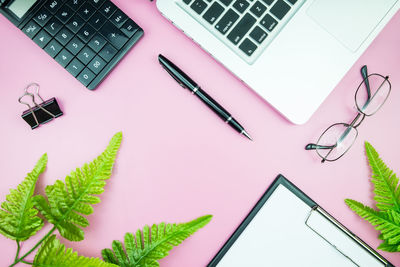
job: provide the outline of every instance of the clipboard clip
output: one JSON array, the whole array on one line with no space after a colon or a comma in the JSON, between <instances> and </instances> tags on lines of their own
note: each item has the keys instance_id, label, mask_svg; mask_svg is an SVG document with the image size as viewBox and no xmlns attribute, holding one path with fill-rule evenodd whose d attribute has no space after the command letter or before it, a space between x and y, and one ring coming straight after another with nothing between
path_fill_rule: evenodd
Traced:
<instances>
[{"instance_id":1,"label":"clipboard clip","mask_svg":"<svg viewBox=\"0 0 400 267\"><path fill-rule=\"evenodd\" d=\"M364 249L368 252L373 255L386 266L387 264L386 260L378 254L370 247L363 241L355 235L338 221L332 216L319 206L314 206L310 211L305 221L305 225L315 233L329 244L341 254L349 260L356 266L360 266L334 244L329 240L321 233L309 224L309 220L313 213L317 213L321 215L341 231L351 238L356 242Z\"/></svg>"},{"instance_id":2,"label":"clipboard clip","mask_svg":"<svg viewBox=\"0 0 400 267\"><path fill-rule=\"evenodd\" d=\"M25 110L22 114L21 117L30 125L32 129L39 127L39 125L44 124L64 114L63 113L60 108L57 101L54 97L48 100L44 101L39 92L40 86L36 83L31 83L24 89L24 93L20 98L19 96L18 102L27 106L29 110ZM39 104L36 102L35 97L39 98L42 101ZM30 98L30 102L24 101L25 98Z\"/></svg>"}]
</instances>

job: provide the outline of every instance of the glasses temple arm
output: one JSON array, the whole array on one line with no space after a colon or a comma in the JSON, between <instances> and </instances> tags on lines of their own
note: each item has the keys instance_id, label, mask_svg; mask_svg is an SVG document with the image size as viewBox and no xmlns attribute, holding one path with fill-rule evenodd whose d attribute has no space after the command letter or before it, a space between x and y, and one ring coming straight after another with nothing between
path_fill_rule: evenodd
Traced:
<instances>
[{"instance_id":1,"label":"glasses temple arm","mask_svg":"<svg viewBox=\"0 0 400 267\"><path fill-rule=\"evenodd\" d=\"M365 82L368 98L368 102L371 97L371 93L370 86L368 78L368 70L366 65L364 65L361 69L361 74Z\"/></svg>"},{"instance_id":2,"label":"glasses temple arm","mask_svg":"<svg viewBox=\"0 0 400 267\"><path fill-rule=\"evenodd\" d=\"M309 150L324 149L332 149L336 147L336 144L331 146L327 146L319 145L311 143L309 144L307 144L306 148L305 146L305 150Z\"/></svg>"}]
</instances>

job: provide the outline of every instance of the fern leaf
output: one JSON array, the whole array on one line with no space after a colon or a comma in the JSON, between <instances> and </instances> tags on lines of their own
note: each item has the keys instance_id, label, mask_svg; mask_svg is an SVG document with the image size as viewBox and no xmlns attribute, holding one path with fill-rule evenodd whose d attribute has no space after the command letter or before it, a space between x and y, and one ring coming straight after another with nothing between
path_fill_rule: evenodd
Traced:
<instances>
[{"instance_id":1,"label":"fern leaf","mask_svg":"<svg viewBox=\"0 0 400 267\"><path fill-rule=\"evenodd\" d=\"M17 189L11 189L10 194L6 196L6 201L1 204L0 215L0 233L11 239L19 241L24 241L32 236L43 227L43 220L37 216L38 211L34 207L33 196L35 189L36 183L40 174L43 172L47 164L47 156L45 153L39 160L32 171L28 173L25 179L18 185Z\"/></svg>"},{"instance_id":2,"label":"fern leaf","mask_svg":"<svg viewBox=\"0 0 400 267\"><path fill-rule=\"evenodd\" d=\"M84 216L93 213L93 209L92 205L100 202L100 199L95 195L99 195L104 191L105 181L111 176L112 170L116 155L121 143L122 137L122 133L117 133L112 139L104 152L92 162L81 167L72 172L66 177L65 182L58 180L52 185L46 187L45 190L47 201L43 196L39 195L35 197L35 205L44 217L55 226L63 237L71 241L80 241L84 239L84 233L82 229L90 224Z\"/></svg>"},{"instance_id":3,"label":"fern leaf","mask_svg":"<svg viewBox=\"0 0 400 267\"><path fill-rule=\"evenodd\" d=\"M70 267L74 266L85 267L116 267L116 265L105 262L97 258L89 258L80 256L70 248L66 249L64 245L57 239L55 235L52 235L45 241L34 258L33 267Z\"/></svg>"},{"instance_id":4,"label":"fern leaf","mask_svg":"<svg viewBox=\"0 0 400 267\"><path fill-rule=\"evenodd\" d=\"M156 225L155 223L151 228L146 225L142 231L137 229L136 236L131 233L127 233L124 240L125 246L119 241L113 241L112 245L112 249L104 249L102 252L103 259L107 262L126 267L144 267L159 266L158 260L162 259L168 255L170 250L175 246L177 246L199 229L209 223L212 217L211 215L206 215L187 223L177 224L169 224L163 223Z\"/></svg>"},{"instance_id":5,"label":"fern leaf","mask_svg":"<svg viewBox=\"0 0 400 267\"><path fill-rule=\"evenodd\" d=\"M386 241L383 241L378 247L378 249L389 252L400 252L400 244L390 244Z\"/></svg>"},{"instance_id":6,"label":"fern leaf","mask_svg":"<svg viewBox=\"0 0 400 267\"><path fill-rule=\"evenodd\" d=\"M381 211L377 211L354 200L346 199L345 201L348 206L361 217L370 222L374 226L376 230L380 231L382 233L381 238L387 241L387 243L392 245L400 243L400 214L394 211L387 211L389 212Z\"/></svg>"},{"instance_id":7,"label":"fern leaf","mask_svg":"<svg viewBox=\"0 0 400 267\"><path fill-rule=\"evenodd\" d=\"M387 167L371 144L367 142L365 142L366 153L372 170L372 181L374 185L374 190L375 196L374 198L377 203L376 205L378 209L382 211L386 211L394 209L400 213L400 191L399 180L395 173Z\"/></svg>"}]
</instances>

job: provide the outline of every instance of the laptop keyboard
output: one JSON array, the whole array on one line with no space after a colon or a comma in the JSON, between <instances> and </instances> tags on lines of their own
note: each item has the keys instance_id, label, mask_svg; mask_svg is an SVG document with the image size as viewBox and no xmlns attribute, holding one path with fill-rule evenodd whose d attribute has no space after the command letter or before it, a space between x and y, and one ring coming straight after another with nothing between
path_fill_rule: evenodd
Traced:
<instances>
[{"instance_id":1,"label":"laptop keyboard","mask_svg":"<svg viewBox=\"0 0 400 267\"><path fill-rule=\"evenodd\" d=\"M293 16L305 0L178 0L177 4L200 23L244 60L250 64L253 64L263 51L271 42Z\"/></svg>"}]
</instances>

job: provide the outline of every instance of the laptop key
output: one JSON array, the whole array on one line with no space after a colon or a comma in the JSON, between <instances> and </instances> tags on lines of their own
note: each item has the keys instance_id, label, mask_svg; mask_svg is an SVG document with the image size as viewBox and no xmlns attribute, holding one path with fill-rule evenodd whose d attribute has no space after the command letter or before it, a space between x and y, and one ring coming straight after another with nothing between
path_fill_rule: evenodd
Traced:
<instances>
[{"instance_id":1,"label":"laptop key","mask_svg":"<svg viewBox=\"0 0 400 267\"><path fill-rule=\"evenodd\" d=\"M239 43L246 34L252 27L255 24L256 20L254 17L249 14L246 14L238 23L233 30L229 33L227 37L231 42L235 44L235 45Z\"/></svg>"},{"instance_id":2,"label":"laptop key","mask_svg":"<svg viewBox=\"0 0 400 267\"><path fill-rule=\"evenodd\" d=\"M296 0L288 0L289 3L293 5L298 1Z\"/></svg>"},{"instance_id":3,"label":"laptop key","mask_svg":"<svg viewBox=\"0 0 400 267\"><path fill-rule=\"evenodd\" d=\"M231 9L228 10L228 11L215 26L216 29L223 34L224 34L229 31L235 22L239 19L239 15Z\"/></svg>"},{"instance_id":4,"label":"laptop key","mask_svg":"<svg viewBox=\"0 0 400 267\"><path fill-rule=\"evenodd\" d=\"M260 23L262 26L270 32L275 28L278 23L271 15L267 14L262 20Z\"/></svg>"},{"instance_id":5,"label":"laptop key","mask_svg":"<svg viewBox=\"0 0 400 267\"><path fill-rule=\"evenodd\" d=\"M271 9L270 12L279 19L282 20L282 19L289 11L291 7L282 0L278 0Z\"/></svg>"},{"instance_id":6,"label":"laptop key","mask_svg":"<svg viewBox=\"0 0 400 267\"><path fill-rule=\"evenodd\" d=\"M215 24L214 23L221 15L224 11L224 10L223 6L216 2L215 1L212 5L203 16L204 19L211 24Z\"/></svg>"},{"instance_id":7,"label":"laptop key","mask_svg":"<svg viewBox=\"0 0 400 267\"><path fill-rule=\"evenodd\" d=\"M260 3L262 2L257 1L252 7L250 10L255 16L260 17L262 16L267 9L263 4Z\"/></svg>"},{"instance_id":8,"label":"laptop key","mask_svg":"<svg viewBox=\"0 0 400 267\"><path fill-rule=\"evenodd\" d=\"M262 0L265 4L270 5L275 1L273 0Z\"/></svg>"},{"instance_id":9,"label":"laptop key","mask_svg":"<svg viewBox=\"0 0 400 267\"><path fill-rule=\"evenodd\" d=\"M251 41L247 38L246 38L239 47L246 55L251 56L257 48L257 46Z\"/></svg>"},{"instance_id":10,"label":"laptop key","mask_svg":"<svg viewBox=\"0 0 400 267\"><path fill-rule=\"evenodd\" d=\"M182 1L186 4L191 4L189 3L193 0L184 0Z\"/></svg>"},{"instance_id":11,"label":"laptop key","mask_svg":"<svg viewBox=\"0 0 400 267\"><path fill-rule=\"evenodd\" d=\"M225 6L229 6L233 1L234 0L220 0L220 2L222 2Z\"/></svg>"},{"instance_id":12,"label":"laptop key","mask_svg":"<svg viewBox=\"0 0 400 267\"><path fill-rule=\"evenodd\" d=\"M249 36L254 39L254 40L260 44L267 38L268 34L258 26L256 26L250 34Z\"/></svg>"},{"instance_id":13,"label":"laptop key","mask_svg":"<svg viewBox=\"0 0 400 267\"><path fill-rule=\"evenodd\" d=\"M196 0L191 6L191 7L194 11L200 15L206 8L207 7L207 3L206 3L202 0Z\"/></svg>"},{"instance_id":14,"label":"laptop key","mask_svg":"<svg viewBox=\"0 0 400 267\"><path fill-rule=\"evenodd\" d=\"M238 12L242 13L247 9L250 4L245 0L237 0L233 5L233 6Z\"/></svg>"}]
</instances>

